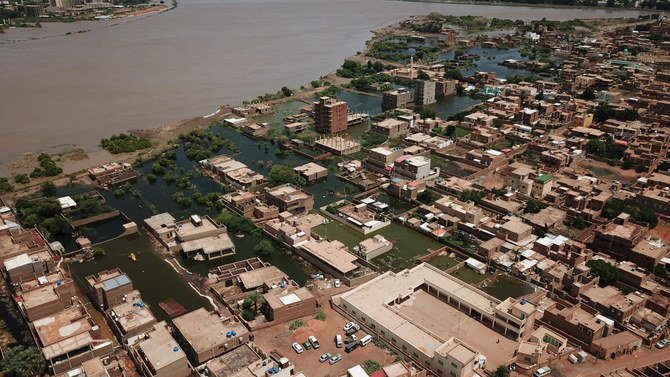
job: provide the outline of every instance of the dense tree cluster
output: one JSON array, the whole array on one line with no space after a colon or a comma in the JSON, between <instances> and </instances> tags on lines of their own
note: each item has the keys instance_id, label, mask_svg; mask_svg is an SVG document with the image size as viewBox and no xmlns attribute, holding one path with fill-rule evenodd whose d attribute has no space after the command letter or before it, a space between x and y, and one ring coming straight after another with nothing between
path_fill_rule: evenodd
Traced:
<instances>
[{"instance_id":1,"label":"dense tree cluster","mask_svg":"<svg viewBox=\"0 0 670 377\"><path fill-rule=\"evenodd\" d=\"M206 159L213 156L217 152L225 145L224 139L220 136L216 134L210 129L203 130L197 129L185 134L179 135L179 140L184 146L185 155L188 159L198 161ZM154 173L158 173L155 170Z\"/></svg>"},{"instance_id":2,"label":"dense tree cluster","mask_svg":"<svg viewBox=\"0 0 670 377\"><path fill-rule=\"evenodd\" d=\"M614 266L607 262L603 260L599 259L592 259L587 262L586 266L590 268L592 275L600 277L599 281L599 285L603 287L610 285L614 283L619 279L620 273L616 266Z\"/></svg>"},{"instance_id":3,"label":"dense tree cluster","mask_svg":"<svg viewBox=\"0 0 670 377\"><path fill-rule=\"evenodd\" d=\"M139 137L132 134L121 133L111 136L109 139L105 138L101 140L101 146L106 150L113 154L126 153L132 152L143 149L150 148L152 143L148 139Z\"/></svg>"},{"instance_id":4,"label":"dense tree cluster","mask_svg":"<svg viewBox=\"0 0 670 377\"><path fill-rule=\"evenodd\" d=\"M49 177L56 176L62 173L63 169L57 166L50 155L46 153L42 153L37 158L39 166L34 169L30 174L31 178L45 177Z\"/></svg>"},{"instance_id":5,"label":"dense tree cluster","mask_svg":"<svg viewBox=\"0 0 670 377\"><path fill-rule=\"evenodd\" d=\"M625 212L631 215L631 218L637 221L648 224L651 229L657 226L659 221L658 216L654 211L648 208L644 207L641 208L633 205L627 205L624 201L615 198L604 205L602 212L602 216L609 219L612 219Z\"/></svg>"},{"instance_id":6,"label":"dense tree cluster","mask_svg":"<svg viewBox=\"0 0 670 377\"><path fill-rule=\"evenodd\" d=\"M270 185L273 186L289 183L294 185L303 186L307 183L306 179L303 177L289 166L276 164L272 166L268 175Z\"/></svg>"}]
</instances>

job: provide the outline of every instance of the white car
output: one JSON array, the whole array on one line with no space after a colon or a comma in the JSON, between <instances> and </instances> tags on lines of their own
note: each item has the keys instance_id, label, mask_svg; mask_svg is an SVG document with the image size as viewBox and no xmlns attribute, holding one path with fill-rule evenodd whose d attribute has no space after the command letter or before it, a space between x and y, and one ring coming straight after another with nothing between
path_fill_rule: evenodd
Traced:
<instances>
[{"instance_id":1,"label":"white car","mask_svg":"<svg viewBox=\"0 0 670 377\"><path fill-rule=\"evenodd\" d=\"M296 353L301 354L304 350L302 346L298 343L297 342L292 344L292 348L294 349Z\"/></svg>"},{"instance_id":2,"label":"white car","mask_svg":"<svg viewBox=\"0 0 670 377\"><path fill-rule=\"evenodd\" d=\"M666 339L662 339L656 343L655 347L659 349L662 349L666 347L670 344L670 340Z\"/></svg>"},{"instance_id":3,"label":"white car","mask_svg":"<svg viewBox=\"0 0 670 377\"><path fill-rule=\"evenodd\" d=\"M347 322L343 328L343 331L347 332L348 331L356 326L357 325L353 322Z\"/></svg>"},{"instance_id":4,"label":"white car","mask_svg":"<svg viewBox=\"0 0 670 377\"><path fill-rule=\"evenodd\" d=\"M308 339L314 349L318 349L319 347L319 343L316 337L312 335L313 336L309 336Z\"/></svg>"},{"instance_id":5,"label":"white car","mask_svg":"<svg viewBox=\"0 0 670 377\"><path fill-rule=\"evenodd\" d=\"M341 354L338 353L337 355L331 357L331 359L329 361L330 364L332 365L340 361L342 357Z\"/></svg>"},{"instance_id":6,"label":"white car","mask_svg":"<svg viewBox=\"0 0 670 377\"><path fill-rule=\"evenodd\" d=\"M341 282L340 279L335 279L334 282L334 286L335 288L339 288L341 286Z\"/></svg>"}]
</instances>

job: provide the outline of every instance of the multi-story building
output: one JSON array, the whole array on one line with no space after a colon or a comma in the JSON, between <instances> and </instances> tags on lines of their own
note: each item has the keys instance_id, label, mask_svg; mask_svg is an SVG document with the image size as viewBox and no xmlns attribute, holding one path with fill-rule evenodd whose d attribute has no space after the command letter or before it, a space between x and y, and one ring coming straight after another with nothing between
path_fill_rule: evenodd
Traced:
<instances>
[{"instance_id":1,"label":"multi-story building","mask_svg":"<svg viewBox=\"0 0 670 377\"><path fill-rule=\"evenodd\" d=\"M122 303L125 295L134 290L132 282L125 273L118 268L112 270L102 271L94 275L86 276L86 285L89 291L89 295L93 298L94 302L102 309L105 310L112 306Z\"/></svg>"},{"instance_id":2,"label":"multi-story building","mask_svg":"<svg viewBox=\"0 0 670 377\"><path fill-rule=\"evenodd\" d=\"M314 199L312 194L300 188L290 184L282 185L270 188L265 188L265 197L268 204L276 206L280 212L290 212L294 214L304 213L310 211L313 207L314 203Z\"/></svg>"},{"instance_id":3,"label":"multi-story building","mask_svg":"<svg viewBox=\"0 0 670 377\"><path fill-rule=\"evenodd\" d=\"M400 120L391 118L387 118L379 122L373 123L371 126L370 131L382 134L390 138L395 138L404 137L409 131L409 124L405 121Z\"/></svg>"},{"instance_id":4,"label":"multi-story building","mask_svg":"<svg viewBox=\"0 0 670 377\"><path fill-rule=\"evenodd\" d=\"M422 156L403 155L395 159L393 166L393 173L412 180L419 179L424 179L434 173L431 169L431 160Z\"/></svg>"},{"instance_id":5,"label":"multi-story building","mask_svg":"<svg viewBox=\"0 0 670 377\"><path fill-rule=\"evenodd\" d=\"M408 106L411 102L411 93L408 89L400 88L383 92L382 97L382 111L385 111L398 108L404 108Z\"/></svg>"},{"instance_id":6,"label":"multi-story building","mask_svg":"<svg viewBox=\"0 0 670 377\"><path fill-rule=\"evenodd\" d=\"M346 131L348 127L348 106L346 102L336 99L328 97L321 97L318 101L314 102L314 111L316 130L317 132L325 134L332 134Z\"/></svg>"},{"instance_id":7,"label":"multi-story building","mask_svg":"<svg viewBox=\"0 0 670 377\"><path fill-rule=\"evenodd\" d=\"M172 336L168 326L165 322L160 322L155 324L147 333L146 337L140 340L131 347L130 353L138 369L144 376L151 377L187 377L192 376L192 369L186 355L180 346Z\"/></svg>"},{"instance_id":8,"label":"multi-story building","mask_svg":"<svg viewBox=\"0 0 670 377\"><path fill-rule=\"evenodd\" d=\"M416 105L428 105L432 104L436 102L435 96L436 92L436 84L434 81L420 80L416 80L415 97L415 101L414 101Z\"/></svg>"}]
</instances>

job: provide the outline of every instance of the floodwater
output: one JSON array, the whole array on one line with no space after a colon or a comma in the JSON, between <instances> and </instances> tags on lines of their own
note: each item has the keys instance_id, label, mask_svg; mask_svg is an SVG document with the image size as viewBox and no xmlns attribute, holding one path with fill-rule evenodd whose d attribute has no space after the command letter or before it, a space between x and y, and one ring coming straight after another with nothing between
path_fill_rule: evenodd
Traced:
<instances>
[{"instance_id":1,"label":"floodwater","mask_svg":"<svg viewBox=\"0 0 670 377\"><path fill-rule=\"evenodd\" d=\"M409 16L436 11L456 15L468 14L523 19L539 18L558 19L635 16L642 12L616 10L428 3L375 0L267 0L180 0L177 8L164 13L130 19L62 24L44 24L42 29L14 29L0 35L0 107L2 114L0 125L0 171L24 152L46 151L53 152L80 146L89 152L97 150L100 139L114 133L133 129L157 127L194 116L212 113L221 104L234 104L267 92L274 92L283 86L296 87L335 69L345 57L357 53L371 35L370 30Z\"/></svg>"}]
</instances>

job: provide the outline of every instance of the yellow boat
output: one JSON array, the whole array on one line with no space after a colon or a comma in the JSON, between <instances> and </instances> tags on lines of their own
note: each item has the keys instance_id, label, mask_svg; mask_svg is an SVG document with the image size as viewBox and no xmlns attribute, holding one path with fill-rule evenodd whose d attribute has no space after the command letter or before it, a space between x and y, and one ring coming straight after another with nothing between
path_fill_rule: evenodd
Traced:
<instances>
[{"instance_id":1,"label":"yellow boat","mask_svg":"<svg viewBox=\"0 0 670 377\"><path fill-rule=\"evenodd\" d=\"M134 253L130 253L129 257L132 261L136 261L137 259L135 253L133 252Z\"/></svg>"}]
</instances>

